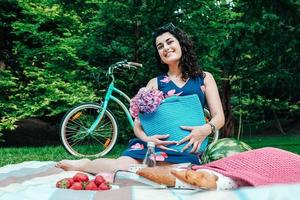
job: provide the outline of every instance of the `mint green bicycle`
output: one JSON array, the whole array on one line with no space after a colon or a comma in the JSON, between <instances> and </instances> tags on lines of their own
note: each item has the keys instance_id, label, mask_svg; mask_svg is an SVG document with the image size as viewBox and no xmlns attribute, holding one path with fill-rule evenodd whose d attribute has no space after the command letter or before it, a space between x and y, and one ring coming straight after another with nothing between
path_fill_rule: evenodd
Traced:
<instances>
[{"instance_id":1,"label":"mint green bicycle","mask_svg":"<svg viewBox=\"0 0 300 200\"><path fill-rule=\"evenodd\" d=\"M116 143L118 136L118 126L116 118L108 108L108 104L110 100L115 101L124 111L131 126L133 127L133 120L128 109L123 102L114 96L113 93L114 92L122 96L129 102L130 98L122 91L115 87L114 83L115 79L114 74L114 69L135 69L142 66L142 64L133 62L121 61L110 66L106 74L106 76L110 77L111 81L105 94L104 101L99 104L97 103L83 103L72 108L66 113L61 122L60 131L61 140L66 150L72 155L80 157L97 157L105 155L111 151Z\"/></svg>"}]
</instances>

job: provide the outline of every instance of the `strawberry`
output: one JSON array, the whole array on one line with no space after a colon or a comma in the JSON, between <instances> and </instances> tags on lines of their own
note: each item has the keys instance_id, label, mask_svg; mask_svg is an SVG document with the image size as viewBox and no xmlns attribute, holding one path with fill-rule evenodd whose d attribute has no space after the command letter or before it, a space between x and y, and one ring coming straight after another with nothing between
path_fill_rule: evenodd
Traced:
<instances>
[{"instance_id":1,"label":"strawberry","mask_svg":"<svg viewBox=\"0 0 300 200\"><path fill-rule=\"evenodd\" d=\"M90 179L89 178L86 174L82 173L76 173L73 177L74 182L86 182Z\"/></svg>"},{"instance_id":2,"label":"strawberry","mask_svg":"<svg viewBox=\"0 0 300 200\"><path fill-rule=\"evenodd\" d=\"M85 190L98 190L98 188L95 182L94 181L90 181L85 187Z\"/></svg>"},{"instance_id":3,"label":"strawberry","mask_svg":"<svg viewBox=\"0 0 300 200\"><path fill-rule=\"evenodd\" d=\"M109 184L105 182L102 183L98 186L98 190L110 190L110 188L111 188Z\"/></svg>"},{"instance_id":4,"label":"strawberry","mask_svg":"<svg viewBox=\"0 0 300 200\"><path fill-rule=\"evenodd\" d=\"M80 182L82 186L82 189L85 190L86 186L87 185L88 185L90 181L86 181L88 182Z\"/></svg>"},{"instance_id":5,"label":"strawberry","mask_svg":"<svg viewBox=\"0 0 300 200\"><path fill-rule=\"evenodd\" d=\"M73 186L74 181L73 178L66 178L69 182L71 187L72 184Z\"/></svg>"},{"instance_id":6,"label":"strawberry","mask_svg":"<svg viewBox=\"0 0 300 200\"><path fill-rule=\"evenodd\" d=\"M102 177L104 176L98 175L95 177L95 182L97 186L99 186L103 183L107 181Z\"/></svg>"},{"instance_id":7,"label":"strawberry","mask_svg":"<svg viewBox=\"0 0 300 200\"><path fill-rule=\"evenodd\" d=\"M56 183L56 187L59 188L63 188L65 189L70 188L73 183L73 180L69 178L65 178L60 180Z\"/></svg>"},{"instance_id":8,"label":"strawberry","mask_svg":"<svg viewBox=\"0 0 300 200\"><path fill-rule=\"evenodd\" d=\"M73 184L70 188L70 189L75 190L82 190L83 188L81 182L77 182L73 183Z\"/></svg>"},{"instance_id":9,"label":"strawberry","mask_svg":"<svg viewBox=\"0 0 300 200\"><path fill-rule=\"evenodd\" d=\"M113 173L101 172L99 173L95 176L100 175L104 178L106 182L113 182L114 178L114 174Z\"/></svg>"}]
</instances>

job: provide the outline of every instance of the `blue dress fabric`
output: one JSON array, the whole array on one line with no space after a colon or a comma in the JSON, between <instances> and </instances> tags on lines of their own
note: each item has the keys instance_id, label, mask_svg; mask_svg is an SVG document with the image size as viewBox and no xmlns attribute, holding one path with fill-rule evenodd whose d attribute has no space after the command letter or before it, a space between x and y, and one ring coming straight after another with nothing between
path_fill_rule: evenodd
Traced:
<instances>
[{"instance_id":1,"label":"blue dress fabric","mask_svg":"<svg viewBox=\"0 0 300 200\"><path fill-rule=\"evenodd\" d=\"M165 97L175 95L182 96L194 94L197 94L203 107L205 105L204 84L204 79L200 76L193 79L188 79L186 83L182 87L178 87L173 81L169 79L167 75L162 75L157 77L158 89L163 92ZM184 152L179 152L167 150L163 150L159 148L155 148L156 160L161 161L172 163L183 163L202 164L199 158L199 154L192 154L186 151ZM144 159L147 149L147 143L137 138L129 140L129 145L127 149L122 153L122 156L128 156L137 159Z\"/></svg>"}]
</instances>

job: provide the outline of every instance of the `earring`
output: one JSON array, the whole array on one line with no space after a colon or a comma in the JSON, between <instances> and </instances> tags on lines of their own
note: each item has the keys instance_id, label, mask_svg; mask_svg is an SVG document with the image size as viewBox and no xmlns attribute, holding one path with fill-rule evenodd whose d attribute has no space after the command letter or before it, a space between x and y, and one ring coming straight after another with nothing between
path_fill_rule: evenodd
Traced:
<instances>
[{"instance_id":1,"label":"earring","mask_svg":"<svg viewBox=\"0 0 300 200\"><path fill-rule=\"evenodd\" d=\"M165 64L161 59L160 63L161 61L161 64Z\"/></svg>"}]
</instances>

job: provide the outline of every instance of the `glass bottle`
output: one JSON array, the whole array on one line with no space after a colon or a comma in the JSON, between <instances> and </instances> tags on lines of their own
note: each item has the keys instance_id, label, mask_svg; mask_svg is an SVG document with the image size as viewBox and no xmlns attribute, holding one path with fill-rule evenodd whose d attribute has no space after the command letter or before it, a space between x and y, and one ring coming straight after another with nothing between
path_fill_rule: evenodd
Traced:
<instances>
[{"instance_id":1,"label":"glass bottle","mask_svg":"<svg viewBox=\"0 0 300 200\"><path fill-rule=\"evenodd\" d=\"M155 148L155 146L154 142L148 142L147 144L147 148L148 148L146 153L145 156L144 161L143 159L143 164L149 167L153 167L156 166Z\"/></svg>"}]
</instances>

